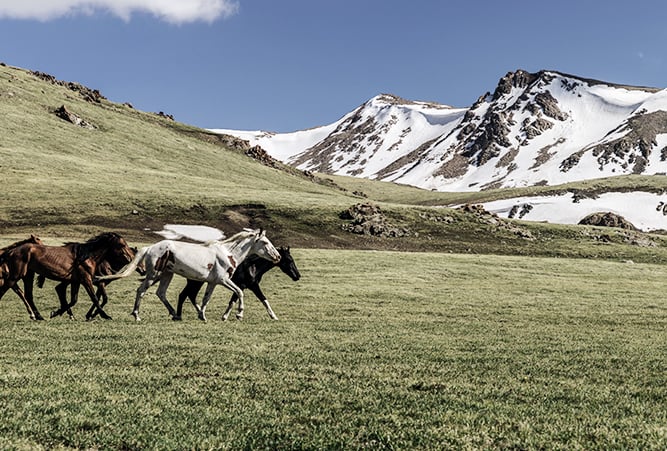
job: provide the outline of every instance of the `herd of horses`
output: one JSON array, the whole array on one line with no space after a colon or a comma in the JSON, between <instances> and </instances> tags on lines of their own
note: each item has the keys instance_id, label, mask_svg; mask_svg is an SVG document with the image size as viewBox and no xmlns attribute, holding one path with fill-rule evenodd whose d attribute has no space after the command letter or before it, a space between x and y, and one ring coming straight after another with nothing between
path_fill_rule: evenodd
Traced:
<instances>
[{"instance_id":1,"label":"herd of horses","mask_svg":"<svg viewBox=\"0 0 667 451\"><path fill-rule=\"evenodd\" d=\"M33 288L35 275L38 276L37 286L42 287L46 279L57 281L56 290L60 306L50 314L52 318L66 312L73 318L72 308L77 302L79 289L82 285L93 303L85 316L88 321L98 315L106 320L112 318L103 310L108 301L106 286L111 282L138 272L143 278L137 292L132 315L140 322L139 310L142 297L152 285L159 283L156 293L167 309L173 320L181 320L183 304L189 298L200 319L206 321L205 310L215 287L220 284L233 292L222 319L227 319L234 305L238 303L237 318L242 320L244 311L244 289L249 288L263 304L272 320L277 317L259 286L262 276L276 265L295 281L299 280L300 274L287 246L276 249L262 229L245 229L227 239L221 233L218 239L197 243L166 239L140 249L130 247L122 236L114 232L103 233L81 243L70 242L60 246L47 246L35 235L0 249L0 300L10 288L21 298L32 320L44 320L34 303ZM167 301L166 292L175 274L185 277L188 282L179 295L176 309ZM205 282L207 286L201 305L197 304L196 297ZM66 295L68 285L71 289L70 301Z\"/></svg>"}]
</instances>

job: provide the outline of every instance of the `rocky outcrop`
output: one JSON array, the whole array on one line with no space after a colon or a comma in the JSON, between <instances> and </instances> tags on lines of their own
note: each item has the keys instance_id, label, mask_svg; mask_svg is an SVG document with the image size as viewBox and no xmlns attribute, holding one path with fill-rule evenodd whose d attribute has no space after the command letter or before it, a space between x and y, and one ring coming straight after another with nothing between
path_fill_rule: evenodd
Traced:
<instances>
[{"instance_id":1,"label":"rocky outcrop","mask_svg":"<svg viewBox=\"0 0 667 451\"><path fill-rule=\"evenodd\" d=\"M596 156L601 168L609 164L616 164L624 168L632 167L632 173L639 174L643 172L649 157L658 145L656 137L660 134L667 134L667 111L656 111L652 113L642 112L632 117L621 127L620 132L626 132L621 138L596 146L590 151ZM664 147L660 155L664 155Z\"/></svg>"},{"instance_id":2,"label":"rocky outcrop","mask_svg":"<svg viewBox=\"0 0 667 451\"><path fill-rule=\"evenodd\" d=\"M579 222L580 225L588 225L619 228L635 231L637 230L635 226L621 216L611 212L599 212L588 215Z\"/></svg>"},{"instance_id":3,"label":"rocky outcrop","mask_svg":"<svg viewBox=\"0 0 667 451\"><path fill-rule=\"evenodd\" d=\"M62 106L54 110L54 114L58 117L77 126L84 128L91 129L97 128L91 123L83 119L66 108L64 104Z\"/></svg>"},{"instance_id":4,"label":"rocky outcrop","mask_svg":"<svg viewBox=\"0 0 667 451\"><path fill-rule=\"evenodd\" d=\"M514 72L509 72L503 77L499 81L493 95L493 100L496 101L500 99L504 96L510 94L513 88L526 88L535 82L539 78L540 74L532 74L523 70L518 70Z\"/></svg>"},{"instance_id":5,"label":"rocky outcrop","mask_svg":"<svg viewBox=\"0 0 667 451\"><path fill-rule=\"evenodd\" d=\"M62 81L57 79L52 75L37 71L30 72L36 77L53 84L63 86L73 91L77 92L87 101L93 103L99 103L106 98L101 94L99 90L89 88L78 83Z\"/></svg>"},{"instance_id":6,"label":"rocky outcrop","mask_svg":"<svg viewBox=\"0 0 667 451\"><path fill-rule=\"evenodd\" d=\"M343 230L356 234L387 238L392 238L410 235L410 231L408 229L391 224L377 205L367 203L363 204L360 203L353 206L339 214L340 219L351 221L342 225Z\"/></svg>"},{"instance_id":7,"label":"rocky outcrop","mask_svg":"<svg viewBox=\"0 0 667 451\"><path fill-rule=\"evenodd\" d=\"M489 212L481 205L466 204L458 208L458 210L473 216L479 223L486 224L493 227L493 230L500 232L508 232L520 238L528 240L534 240L534 237L530 231L511 222L500 218L497 214Z\"/></svg>"},{"instance_id":8,"label":"rocky outcrop","mask_svg":"<svg viewBox=\"0 0 667 451\"><path fill-rule=\"evenodd\" d=\"M272 157L260 146L256 145L247 149L245 152L246 155L254 159L267 166L275 168L279 167L279 162Z\"/></svg>"}]
</instances>

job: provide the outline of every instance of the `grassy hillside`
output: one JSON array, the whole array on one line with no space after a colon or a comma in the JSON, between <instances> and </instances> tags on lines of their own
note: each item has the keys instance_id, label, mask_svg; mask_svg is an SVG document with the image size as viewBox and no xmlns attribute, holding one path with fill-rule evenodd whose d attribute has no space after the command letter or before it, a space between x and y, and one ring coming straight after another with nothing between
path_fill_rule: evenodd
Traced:
<instances>
[{"instance_id":1,"label":"grassy hillside","mask_svg":"<svg viewBox=\"0 0 667 451\"><path fill-rule=\"evenodd\" d=\"M100 103L86 102L78 92L41 80L28 72L0 66L0 114L3 118L0 140L0 152L2 159L3 195L0 204L1 221L4 227L77 224L125 226L130 229L169 219L175 221L206 219L212 221L220 210L233 205L260 204L268 209L303 209L313 205L345 206L354 201L340 191L313 183L305 177L267 167L242 154L191 136L192 128L154 114L139 112L128 106L115 104L102 99ZM93 129L78 127L56 116L53 111L61 105L93 125Z\"/></svg>"},{"instance_id":2,"label":"grassy hillside","mask_svg":"<svg viewBox=\"0 0 667 451\"><path fill-rule=\"evenodd\" d=\"M154 113L148 113L92 95L85 87L64 83L20 69L0 65L0 170L3 194L0 198L0 234L8 239L32 233L51 238L83 239L103 230L116 230L137 241L148 242L156 240L151 232L166 223L204 223L231 232L247 226L268 228L275 243L304 247L415 250L639 259L643 261L663 261L663 237L640 238L650 241L651 247L632 246L638 239L627 232L503 221L469 212L440 209L432 206L486 200L510 195L507 190L458 194L436 193L398 185L338 177L316 178L279 164L269 167L214 135ZM351 233L342 229L352 221L339 218L340 212L365 201L379 205L387 226L405 231L400 238L382 238ZM658 190L664 178L622 178L582 184L581 188L599 189L599 184L645 185ZM88 127L75 126L54 113L61 106L87 122ZM557 190L566 188L534 188L534 190Z\"/></svg>"}]
</instances>

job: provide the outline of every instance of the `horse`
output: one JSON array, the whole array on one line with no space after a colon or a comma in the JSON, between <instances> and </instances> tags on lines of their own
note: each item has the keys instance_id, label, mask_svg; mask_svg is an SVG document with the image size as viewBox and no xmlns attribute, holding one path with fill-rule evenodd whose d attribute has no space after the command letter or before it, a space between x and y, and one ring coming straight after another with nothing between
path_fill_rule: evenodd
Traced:
<instances>
[{"instance_id":1,"label":"horse","mask_svg":"<svg viewBox=\"0 0 667 451\"><path fill-rule=\"evenodd\" d=\"M130 261L133 255L129 246L119 234L112 232L107 232L94 237L83 243L67 243L62 246L47 246L40 244L27 243L19 246L3 254L0 260L0 264L7 264L7 270L3 275L2 287L0 287L0 297L20 280L24 280L26 291L26 298L32 302L32 286L35 273L43 275L49 279L69 282L74 286L83 285L94 305L99 310L101 318L112 319L103 310L100 305L93 286L93 279L99 265L105 260L112 260L123 257ZM70 305L61 305L60 309L52 313L52 317L64 313Z\"/></svg>"},{"instance_id":2,"label":"horse","mask_svg":"<svg viewBox=\"0 0 667 451\"><path fill-rule=\"evenodd\" d=\"M239 320L243 318L244 305L243 300L243 292L232 280L232 275L239 264L252 254L277 263L280 259L280 254L267 237L264 230L246 229L224 240L214 240L204 244L199 244L170 240L163 240L155 244L140 249L130 264L116 274L97 278L97 280L113 280L129 276L142 260L146 266L146 276L138 288L132 315L140 322L139 311L141 300L148 288L159 279L159 285L156 293L173 319L178 315L165 296L174 273L187 278L208 283L201 308L197 310L199 319L206 321L205 310L216 285L223 285L236 294L239 300L238 312L236 316ZM221 319L226 320L233 305L231 304Z\"/></svg>"},{"instance_id":3,"label":"horse","mask_svg":"<svg viewBox=\"0 0 667 451\"><path fill-rule=\"evenodd\" d=\"M27 310L29 315L32 320L45 320L43 318L37 309L32 299L28 300L25 296L24 292L18 285L14 284L11 288L16 292L23 302ZM1 249L0 250L0 261L2 261L2 255L7 252L20 246L27 243L38 244L43 244L40 238L32 234L31 233L30 237L24 240L13 243ZM6 263L3 261L0 265L0 284L4 285L5 275L9 269Z\"/></svg>"},{"instance_id":4,"label":"horse","mask_svg":"<svg viewBox=\"0 0 667 451\"><path fill-rule=\"evenodd\" d=\"M135 247L130 247L131 255L127 256L124 254L116 255L112 255L109 260L102 260L97 266L95 275L96 277L114 274L130 262L139 250ZM71 309L76 303L78 298L78 284L72 284L71 302L68 304L66 300L66 289L70 282L63 281L54 288L59 297L61 308L57 311L53 311L51 317L56 316L56 312L62 313L65 309L70 318L74 318ZM100 306L103 307L108 303L108 295L106 289L106 285L111 282L97 281L93 281L97 288L95 295L100 301ZM93 304L86 314L86 318L93 319L99 313ZM42 288L46 278L44 275L39 275L37 282L37 286ZM141 276L145 273L144 265L140 264L136 270Z\"/></svg>"},{"instance_id":5,"label":"horse","mask_svg":"<svg viewBox=\"0 0 667 451\"><path fill-rule=\"evenodd\" d=\"M264 274L276 266L277 266L294 281L298 281L301 277L297 267L290 253L290 247L280 247L278 250L281 256L280 260L277 264L260 257L252 256L243 261L237 268L232 277L232 281L242 290L248 288L250 289L265 307L271 319L276 320L278 319L270 306L266 296L263 293L259 285ZM178 299L178 303L176 315L173 320L181 320L183 304L188 297L195 308L199 309L196 303L196 296L205 282L189 279L186 285L180 293ZM234 292L229 304L233 304L237 300L237 296Z\"/></svg>"}]
</instances>

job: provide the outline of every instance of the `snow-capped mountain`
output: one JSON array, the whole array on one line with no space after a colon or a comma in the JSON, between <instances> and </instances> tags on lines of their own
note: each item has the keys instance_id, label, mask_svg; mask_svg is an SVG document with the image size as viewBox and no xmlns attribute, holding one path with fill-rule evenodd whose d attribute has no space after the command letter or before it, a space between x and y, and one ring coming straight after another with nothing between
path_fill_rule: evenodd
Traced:
<instances>
[{"instance_id":1,"label":"snow-capped mountain","mask_svg":"<svg viewBox=\"0 0 667 451\"><path fill-rule=\"evenodd\" d=\"M494 91L485 93L470 108L454 108L440 104L411 101L387 94L377 96L330 125L292 133L243 132L219 129L213 131L234 135L262 147L273 157L300 169L396 182L439 191L473 191L493 188L550 185L625 174L667 174L667 91L653 88L623 86L550 71L534 73L518 70L502 77Z\"/></svg>"},{"instance_id":2,"label":"snow-capped mountain","mask_svg":"<svg viewBox=\"0 0 667 451\"><path fill-rule=\"evenodd\" d=\"M262 147L273 157L302 169L405 183L424 188L445 191L468 191L494 187L512 187L561 183L631 173L667 173L667 90L623 86L547 71L534 74L519 70L503 77L493 93L486 93L470 108L454 108L440 104L409 101L390 95L377 96L334 123L326 126L292 133L244 132L229 130L214 130L240 137Z\"/></svg>"}]
</instances>

